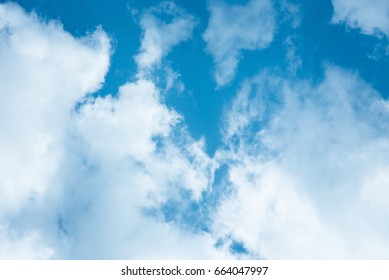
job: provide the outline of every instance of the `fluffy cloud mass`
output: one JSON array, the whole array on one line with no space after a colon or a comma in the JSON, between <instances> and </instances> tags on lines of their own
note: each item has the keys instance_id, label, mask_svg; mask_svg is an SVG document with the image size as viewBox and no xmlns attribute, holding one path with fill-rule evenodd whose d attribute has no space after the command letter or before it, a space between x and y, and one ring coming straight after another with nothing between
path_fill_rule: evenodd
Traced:
<instances>
[{"instance_id":1,"label":"fluffy cloud mass","mask_svg":"<svg viewBox=\"0 0 389 280\"><path fill-rule=\"evenodd\" d=\"M244 5L229 5L223 2L217 1L211 2L209 6L210 16L208 26L203 36L207 46L207 50L213 57L215 64L215 79L218 86L222 86L228 84L234 78L242 50L254 50L266 48L273 39L275 28L275 19L271 1L252 0Z\"/></svg>"},{"instance_id":2,"label":"fluffy cloud mass","mask_svg":"<svg viewBox=\"0 0 389 280\"><path fill-rule=\"evenodd\" d=\"M195 201L209 184L212 162L203 151L203 140L194 141L190 138L181 122L182 117L162 103L159 91L151 80L140 78L133 82L123 85L115 96L94 97L86 95L100 88L109 65L110 46L108 37L101 29L84 38L76 39L66 32L58 22L44 22L34 14L27 14L15 4L2 4L0 8L0 56L2 63L0 69L1 121L0 212L0 258L219 258L223 255L214 248L212 238L206 233L195 235L187 233L147 213L147 209L154 209L183 189L188 190ZM146 22L158 19L147 14L142 21L145 35L138 58L139 67L151 67L174 45L186 39L192 27L186 19L178 19L172 24L150 25ZM161 25L166 27L169 34L173 34L176 27L182 31L182 35L163 42L152 36L162 36L158 32ZM172 4L165 3L158 11L170 13L178 9ZM156 48L160 51L148 61L148 54Z\"/></svg>"},{"instance_id":3,"label":"fluffy cloud mass","mask_svg":"<svg viewBox=\"0 0 389 280\"><path fill-rule=\"evenodd\" d=\"M2 192L0 207L5 211L12 211L19 203L45 191L51 176L55 172L62 155L61 140L63 136L63 128L66 124L68 115L74 104L80 97L99 88L108 68L109 54L109 41L105 33L99 30L92 34L77 41L63 30L59 23L53 22L44 23L39 21L35 15L26 16L20 8L12 4L2 4L0 8L0 34L1 40L0 59L2 63L0 70L0 92L1 96L0 109L1 134L0 146L2 157L0 177Z\"/></svg>"},{"instance_id":4,"label":"fluffy cloud mass","mask_svg":"<svg viewBox=\"0 0 389 280\"><path fill-rule=\"evenodd\" d=\"M231 238L242 243L252 257L261 257L273 259L284 258L388 258L389 243L386 237L389 227L386 217L389 213L389 176L385 171L389 166L388 154L389 140L388 126L389 114L389 104L355 74L333 66L326 66L324 79L318 84L312 84L306 81L291 81L267 70L258 76L245 82L233 103L227 119L225 134L225 142L228 148L224 151L219 151L219 159L228 165L227 183L234 187L231 195L222 202L214 219L214 229L222 239Z\"/></svg>"},{"instance_id":5,"label":"fluffy cloud mass","mask_svg":"<svg viewBox=\"0 0 389 280\"><path fill-rule=\"evenodd\" d=\"M51 257L54 251L49 248L38 249L43 242L39 229L27 223L14 225L7 217L19 216L30 207L35 209L43 207L49 197L61 189L61 183L55 180L65 154L63 142L71 111L76 101L86 94L99 88L108 69L110 45L107 35L100 30L78 40L65 31L57 21L43 22L34 14L27 15L15 4L1 4L0 9L0 60L2 61L0 69L0 127L0 152L1 156L0 175L0 240L0 256L5 257Z\"/></svg>"},{"instance_id":6,"label":"fluffy cloud mass","mask_svg":"<svg viewBox=\"0 0 389 280\"><path fill-rule=\"evenodd\" d=\"M359 28L362 33L372 35L382 33L389 37L389 2L385 0L375 0L371 1L367 0L331 0L334 8L333 22L337 23L344 22L352 28Z\"/></svg>"},{"instance_id":7,"label":"fluffy cloud mass","mask_svg":"<svg viewBox=\"0 0 389 280\"><path fill-rule=\"evenodd\" d=\"M0 259L209 259L213 258L322 259L388 258L389 204L389 103L355 72L329 64L313 79L300 77L297 70L303 71L304 64L294 43L299 37L288 34L283 44L288 48L286 59L291 71L267 66L256 75L241 82L235 97L225 103L221 141L212 156L206 152L206 139L192 137L182 112L168 105L168 94L161 86L174 87L177 74L169 62L169 52L176 46L191 39L196 19L170 1L142 11L139 17L141 36L138 52L134 57L138 70L112 93L96 93L102 86L110 65L111 45L109 36L100 28L83 37L76 37L65 31L59 22L43 20L33 13L27 13L14 3L0 4ZM242 51L266 48L273 39L275 26L272 2L251 0L244 5L230 5L216 1L209 4L210 18L203 37L216 65L215 76L219 87L233 80ZM299 8L281 3L297 21L288 18L294 30L300 28ZM369 26L356 21L359 28L370 35ZM375 23L375 27L386 33L384 25ZM167 77L160 76L161 69L168 69ZM214 103L205 109L214 110Z\"/></svg>"},{"instance_id":8,"label":"fluffy cloud mass","mask_svg":"<svg viewBox=\"0 0 389 280\"><path fill-rule=\"evenodd\" d=\"M159 91L151 81L142 79L121 86L117 97L108 96L88 100L74 116L73 136L69 141L69 157L66 162L65 173L67 189L64 198L66 208L61 213L64 229L73 238L70 256L86 258L168 258L198 258L202 257L213 258L221 255L212 247L212 239L207 235L189 235L146 214L147 209L158 209L168 198L173 197L182 189L188 190L194 200L207 187L212 162L203 151L203 143L194 141L185 134L184 128L179 126L180 116L161 103ZM193 246L190 251L186 246ZM170 255L166 252L169 247Z\"/></svg>"}]
</instances>

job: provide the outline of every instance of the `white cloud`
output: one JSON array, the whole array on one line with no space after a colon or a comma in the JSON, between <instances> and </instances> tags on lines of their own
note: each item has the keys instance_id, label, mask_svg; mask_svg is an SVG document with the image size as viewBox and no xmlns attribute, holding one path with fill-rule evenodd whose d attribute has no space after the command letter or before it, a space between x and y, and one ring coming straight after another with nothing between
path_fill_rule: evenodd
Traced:
<instances>
[{"instance_id":1,"label":"white cloud","mask_svg":"<svg viewBox=\"0 0 389 280\"><path fill-rule=\"evenodd\" d=\"M153 66L159 66L163 57L176 45L183 41L190 39L195 23L194 17L188 14L182 9L172 2L168 1L164 1L159 5L148 10L141 17L140 24L143 32L141 41L140 52L134 57L140 70L140 75L147 73ZM168 22L158 17L162 14L166 17L172 17Z\"/></svg>"},{"instance_id":2,"label":"white cloud","mask_svg":"<svg viewBox=\"0 0 389 280\"><path fill-rule=\"evenodd\" d=\"M135 81L121 86L117 94L95 97L86 95L100 87L108 68L110 45L106 34L101 29L83 39L76 39L62 29L58 22L44 22L33 14L27 14L15 4L2 4L0 8L0 61L0 92L2 101L0 105L0 150L1 154L0 179L0 258L123 258L226 258L226 254L214 248L214 239L207 233L195 234L165 222L162 217L147 214L148 209L157 209L170 198L177 197L182 190L188 191L194 201L200 199L201 193L210 186L214 164L204 151L204 140L192 140L187 132L180 115L164 104L160 91L152 81L139 75ZM161 55L166 55L168 51L188 34L192 19L173 4L166 3L152 11L174 15L173 24L153 30L155 38L165 38L179 29L182 33L179 40L174 36L161 45L159 40L150 40L140 54L146 55L148 49L161 49ZM143 67L152 67L161 57L140 65L140 72L144 71Z\"/></svg>"},{"instance_id":3,"label":"white cloud","mask_svg":"<svg viewBox=\"0 0 389 280\"><path fill-rule=\"evenodd\" d=\"M245 83L236 98L228 115L225 139L228 150L219 150L219 161L228 165L228 177L225 181L233 187L232 195L223 201L214 220L215 235L243 242L252 257L262 257L271 259L364 258L387 258L389 246L386 236L389 224L384 218L388 213L389 176L384 171L389 167L388 152L389 138L387 125L389 118L388 104L368 85L353 73L331 66L327 66L324 79L319 85L313 85L306 81L290 81L266 71Z\"/></svg>"},{"instance_id":4,"label":"white cloud","mask_svg":"<svg viewBox=\"0 0 389 280\"><path fill-rule=\"evenodd\" d=\"M275 22L274 13L271 1L254 0L250 0L246 5L229 5L223 2L212 1L209 6L210 13L210 17L207 29L204 33L203 37L207 45L207 51L212 55L216 65L215 74L215 79L218 86L222 86L228 84L234 78L242 50L254 50L266 48L270 44L273 39L275 28Z\"/></svg>"},{"instance_id":5,"label":"white cloud","mask_svg":"<svg viewBox=\"0 0 389 280\"><path fill-rule=\"evenodd\" d=\"M334 8L334 14L332 20L335 23L340 23L344 22L351 27L360 29L362 33L370 35L376 35L382 33L389 37L389 2L385 0L331 0Z\"/></svg>"},{"instance_id":6,"label":"white cloud","mask_svg":"<svg viewBox=\"0 0 389 280\"><path fill-rule=\"evenodd\" d=\"M30 231L22 234L16 233L12 237L12 233L6 225L0 223L0 259L49 259L54 255L54 251L50 247L46 245L42 238L40 233L34 231Z\"/></svg>"},{"instance_id":7,"label":"white cloud","mask_svg":"<svg viewBox=\"0 0 389 280\"><path fill-rule=\"evenodd\" d=\"M17 5L8 3L0 5L0 58L2 62L0 68L0 152L1 156L0 175L0 215L1 227L0 232L2 257L31 258L45 258L54 255L53 251L41 235L41 231L29 226L27 221L25 227L7 221L6 217L16 216L32 206L39 208L52 191L60 189L60 182L54 181L64 154L63 141L69 115L76 101L89 92L94 91L100 87L108 68L110 46L108 37L101 29L83 38L76 39L62 29L60 23L52 21L43 22L33 14L27 14Z\"/></svg>"},{"instance_id":8,"label":"white cloud","mask_svg":"<svg viewBox=\"0 0 389 280\"><path fill-rule=\"evenodd\" d=\"M212 176L213 162L204 152L203 140L193 141L180 123L181 117L174 111L166 107L160 99L160 92L151 81L140 79L122 86L117 97L107 96L87 101L74 116L74 125L69 147L65 178L72 174L72 178L66 181L67 189L65 195L66 210L62 213L66 227L73 239L69 254L70 258L220 258L223 254L213 247L213 240L209 234L193 234L147 216L144 211L148 209L158 209L170 198L178 197L181 190L191 191L191 199L196 200L200 198L201 193L209 187ZM106 245L104 240L112 240ZM166 248L171 248L167 254Z\"/></svg>"},{"instance_id":9,"label":"white cloud","mask_svg":"<svg viewBox=\"0 0 389 280\"><path fill-rule=\"evenodd\" d=\"M252 257L279 258L388 258L389 246L387 239L388 191L388 103L355 74L327 65L324 79L318 85L305 81L291 81L268 70L244 83L226 116L224 145L212 159L205 153L205 140L190 137L181 115L166 104L151 72L177 43L190 37L193 19L173 4L166 3L149 10L141 19L146 21L141 49L136 58L139 68L134 80L121 86L116 94L97 97L87 95L100 87L108 68L110 45L106 34L101 30L78 40L63 30L59 22L44 22L33 14L27 14L14 4L0 5L0 153L0 258L102 258L106 259L153 258L230 258L232 240L242 243ZM219 187L218 182L230 190L218 198L221 205L209 207L210 232L193 231L173 221L166 222L161 209L169 201L180 201L184 191L191 203L202 202L205 191L209 195ZM249 28L239 38L236 24L227 23L234 27L225 39L228 47L223 55L237 62L240 50L264 47L272 40L272 33L262 37ZM246 6L213 5L210 27L218 17L227 22L227 12L237 16L239 22L248 25L246 17L262 23L251 11L272 11L269 2L250 1ZM215 171L220 166L227 166L226 176L213 182ZM161 43L160 39L177 28L183 32ZM164 13L173 18L170 24L156 18ZM272 14L268 13L266 22L272 22ZM220 241L221 247L215 248L216 239ZM155 56L151 50L159 50Z\"/></svg>"},{"instance_id":10,"label":"white cloud","mask_svg":"<svg viewBox=\"0 0 389 280\"><path fill-rule=\"evenodd\" d=\"M1 194L0 211L14 211L25 201L43 193L49 186L51 177L56 171L62 155L62 147L61 143L68 116L76 101L82 96L99 88L108 68L109 58L109 41L105 33L100 30L81 39L77 40L63 30L59 23L51 21L46 23L41 21L33 14L27 15L17 6L9 3L0 5L0 60L2 61L0 69L0 93L1 97L0 108L0 147L2 162L0 169Z\"/></svg>"}]
</instances>

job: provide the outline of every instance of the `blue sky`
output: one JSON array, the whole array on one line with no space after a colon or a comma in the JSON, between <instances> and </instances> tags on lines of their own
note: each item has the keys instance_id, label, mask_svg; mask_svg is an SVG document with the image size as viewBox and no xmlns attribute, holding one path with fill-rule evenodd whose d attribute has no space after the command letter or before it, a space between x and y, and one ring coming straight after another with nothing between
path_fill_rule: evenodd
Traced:
<instances>
[{"instance_id":1,"label":"blue sky","mask_svg":"<svg viewBox=\"0 0 389 280\"><path fill-rule=\"evenodd\" d=\"M389 2L360 0L304 1L291 0L117 1L29 1L1 2L0 13L0 198L0 259L353 259L387 259L389 250L389 126L389 80Z\"/></svg>"}]
</instances>

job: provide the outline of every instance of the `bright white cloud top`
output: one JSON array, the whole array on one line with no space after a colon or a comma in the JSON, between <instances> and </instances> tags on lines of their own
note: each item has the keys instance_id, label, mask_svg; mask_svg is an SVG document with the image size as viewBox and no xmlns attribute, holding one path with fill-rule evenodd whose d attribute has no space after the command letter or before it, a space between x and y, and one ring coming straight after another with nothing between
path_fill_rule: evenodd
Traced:
<instances>
[{"instance_id":1,"label":"bright white cloud top","mask_svg":"<svg viewBox=\"0 0 389 280\"><path fill-rule=\"evenodd\" d=\"M137 53L129 53L128 58L133 60L135 70L126 82L119 84L117 92L104 91L108 75L115 71L113 60L117 38L102 26L91 29L83 36L66 31L66 25L25 10L15 2L0 5L0 259L219 259L242 258L293 259L385 259L389 257L389 105L386 93L381 91L359 71L332 63L324 57L318 74L307 70L307 59L299 42L305 33L296 33L304 27L304 4L286 1L209 1L203 10L207 17L173 2L165 2L137 9L134 24L140 28ZM208 152L206 137L193 137L191 123L187 121L185 106L171 102L174 85L183 83L185 74L196 75L196 61L192 61L190 73L176 65L185 60L174 51L183 47L188 57L195 49L199 44L202 53L196 53L195 59L209 59L209 81L214 82L203 95L230 95L223 104L212 103L209 108L224 107L220 116L220 142L214 153ZM335 1L326 25L339 29L342 21L377 40L377 32L388 34L386 23L389 19L386 2ZM245 52L258 53L271 48L284 48L272 57L284 59L281 64L257 67L254 75L246 75ZM180 86L179 98L186 98L200 93L183 94L185 86ZM235 82L238 73L245 78ZM177 81L180 72L183 81Z\"/></svg>"}]
</instances>

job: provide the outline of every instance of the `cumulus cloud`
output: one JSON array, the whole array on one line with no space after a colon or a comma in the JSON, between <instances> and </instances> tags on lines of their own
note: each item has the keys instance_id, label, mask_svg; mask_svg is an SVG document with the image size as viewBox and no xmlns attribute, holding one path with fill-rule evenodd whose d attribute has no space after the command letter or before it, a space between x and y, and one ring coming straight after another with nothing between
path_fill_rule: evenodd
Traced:
<instances>
[{"instance_id":1,"label":"cumulus cloud","mask_svg":"<svg viewBox=\"0 0 389 280\"><path fill-rule=\"evenodd\" d=\"M143 74L149 71L152 67L160 65L162 59L174 46L183 41L187 40L192 36L192 32L195 25L195 18L187 13L173 2L169 1L165 1L157 6L150 9L141 15L140 24L143 32L141 42L140 51L135 57L136 62L140 70L140 74ZM161 15L168 17L168 20L162 20Z\"/></svg>"},{"instance_id":2,"label":"cumulus cloud","mask_svg":"<svg viewBox=\"0 0 389 280\"><path fill-rule=\"evenodd\" d=\"M44 246L44 252L39 252L38 247L45 242L39 235L39 230L32 230L28 227L16 230L6 218L18 215L31 205L40 205L51 189L60 188L60 184L53 181L64 155L63 140L69 114L78 99L88 93L96 90L100 87L108 68L110 44L107 35L99 29L83 38L76 39L64 31L60 23L54 21L44 22L34 14L27 14L17 5L8 3L0 5L0 58L2 62L0 68L0 152L1 156L0 175L0 224L0 239L12 241L15 246L7 246L7 242L1 242L1 252L6 255L12 254L23 257L43 257L50 256L50 250Z\"/></svg>"},{"instance_id":3,"label":"cumulus cloud","mask_svg":"<svg viewBox=\"0 0 389 280\"><path fill-rule=\"evenodd\" d=\"M371 1L367 0L331 0L334 8L334 14L332 20L335 23L340 23L344 22L351 27L360 29L362 33L370 35L384 34L389 37L389 2L385 0L375 0Z\"/></svg>"},{"instance_id":4,"label":"cumulus cloud","mask_svg":"<svg viewBox=\"0 0 389 280\"><path fill-rule=\"evenodd\" d=\"M152 72L175 45L189 38L194 24L192 17L170 2L165 2L141 15L143 35L139 53L135 58L139 68L132 81L121 86L117 93L98 96L88 94L100 89L109 66L110 45L108 36L100 29L82 38L75 38L64 30L59 22L44 21L32 13L28 14L15 4L0 4L0 151L0 258L145 259L180 258L197 259L240 257L261 258L388 258L389 177L386 172L389 166L388 103L356 74L333 66L326 66L324 78L317 83L289 78L270 69L244 82L225 115L226 124L223 133L223 144L211 158L205 151L205 140L191 137L180 114L166 104ZM274 26L270 2L249 1L245 6L212 3L210 7L211 15L210 24L204 36L219 68L218 60L233 60L234 72L242 49L258 49L271 43L273 32L261 26ZM173 201L180 210L190 205L201 209L205 226L197 227L183 218L168 218L165 210ZM230 26L215 38L226 43L218 45L210 30L221 27L221 23ZM171 87L176 75L171 69L170 81L166 81L166 87ZM295 64L296 57L292 52L289 56L291 64ZM255 29L249 28L249 21L258 23ZM234 15L238 22L228 21ZM177 27L179 36L172 36Z\"/></svg>"},{"instance_id":5,"label":"cumulus cloud","mask_svg":"<svg viewBox=\"0 0 389 280\"><path fill-rule=\"evenodd\" d=\"M212 1L209 5L210 17L207 29L202 36L207 44L206 49L213 57L215 64L215 79L218 86L223 86L231 82L235 75L242 50L254 50L266 48L270 44L273 39L275 28L275 17L271 1L254 0L250 0L246 5L229 5L220 1Z\"/></svg>"},{"instance_id":6,"label":"cumulus cloud","mask_svg":"<svg viewBox=\"0 0 389 280\"><path fill-rule=\"evenodd\" d=\"M226 254L214 248L214 240L208 232L193 234L165 221L162 217L152 214L153 209L158 209L168 198L175 197L183 190L189 192L191 199L198 200L202 192L210 186L214 163L204 152L204 139L194 140L188 134L179 114L165 105L159 89L150 78L139 74L134 82L123 84L116 95L92 96L87 94L95 91L101 86L109 65L110 44L107 35L101 29L83 38L77 39L65 31L58 22L45 22L33 14L27 14L16 4L1 4L0 9L0 60L1 127L0 148L1 153L0 180L0 258L105 258L225 258ZM145 36L153 39L141 48L139 57L145 57L149 49L161 49L160 54L147 62L140 62L140 72L145 70L141 67L151 67L179 41L175 36L161 45L158 38L164 38L178 29L184 33L180 38L184 40L189 17L185 14L181 20L176 13L181 10L173 4L166 3L161 6L168 15L174 14L173 24L160 29L160 25L148 25L146 18L157 24L157 20L148 12L143 18L143 25L154 26L157 30L146 29ZM155 11L162 12L159 6Z\"/></svg>"},{"instance_id":7,"label":"cumulus cloud","mask_svg":"<svg viewBox=\"0 0 389 280\"><path fill-rule=\"evenodd\" d=\"M225 181L232 186L231 196L222 202L214 219L213 230L220 239L230 239L242 242L251 257L260 257L272 259L363 258L388 258L389 244L386 237L389 225L384 217L389 214L388 201L388 177L383 171L389 167L388 152L389 138L387 125L389 116L388 103L356 74L333 66L326 66L324 79L318 84L313 84L308 81L289 80L268 70L243 84L228 114L225 132L225 142L228 148L219 151L218 159L228 164L228 175Z\"/></svg>"},{"instance_id":8,"label":"cumulus cloud","mask_svg":"<svg viewBox=\"0 0 389 280\"><path fill-rule=\"evenodd\" d=\"M61 213L63 230L73 240L67 256L74 258L224 258L229 256L214 247L214 240L210 234L206 232L195 234L171 223L167 223L159 213L161 207L170 199L179 199L182 191L189 191L191 200L199 200L203 191L210 187L215 163L204 151L204 139L195 140L190 137L182 121L183 117L165 104L160 90L153 81L152 69L161 63L161 58L168 53L173 46L189 37L194 23L193 18L170 1L148 10L141 17L141 23L144 33L139 54L135 58L139 68L134 82L123 84L116 95L85 99L82 105L72 116L71 136L68 140L68 156L64 169L64 173L67 189L63 196L65 206ZM172 23L165 23L155 15L173 17ZM171 86L172 81L166 81L167 86Z\"/></svg>"},{"instance_id":9,"label":"cumulus cloud","mask_svg":"<svg viewBox=\"0 0 389 280\"><path fill-rule=\"evenodd\" d=\"M212 247L212 238L208 235L190 235L147 215L147 209L158 209L167 199L177 196L182 189L191 191L191 199L198 199L202 191L209 187L212 170L212 160L203 152L204 144L202 140L196 141L192 140L179 123L181 118L176 112L166 107L160 100L160 92L151 81L142 79L121 86L117 97L106 96L101 98L88 100L74 116L74 124L69 153L71 157L65 170L65 174L73 174L71 180L66 182L67 188L66 200L69 204L63 213L65 229L75 238L71 257L122 258L158 258L167 257L165 248L176 248L171 251L171 257L199 258L217 256L217 250ZM207 245L188 252L185 245L181 251L180 246L187 242ZM106 239L110 240L109 244L103 244Z\"/></svg>"}]
</instances>

